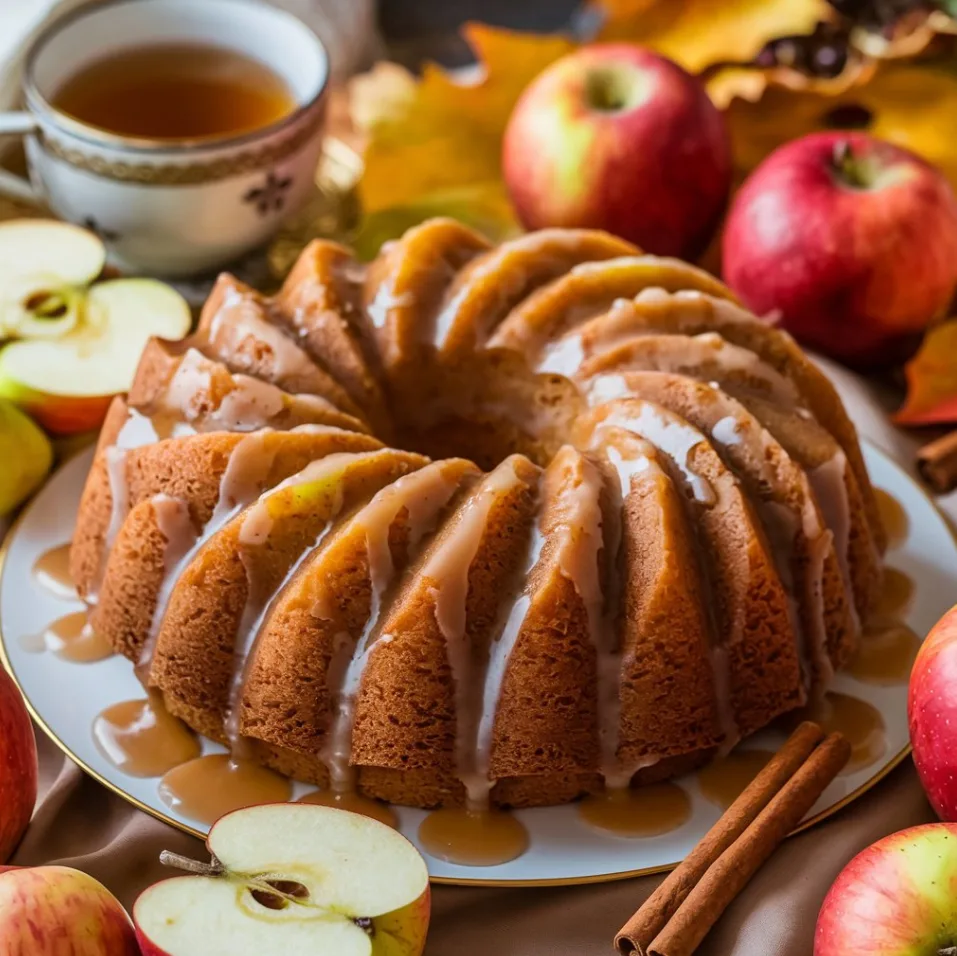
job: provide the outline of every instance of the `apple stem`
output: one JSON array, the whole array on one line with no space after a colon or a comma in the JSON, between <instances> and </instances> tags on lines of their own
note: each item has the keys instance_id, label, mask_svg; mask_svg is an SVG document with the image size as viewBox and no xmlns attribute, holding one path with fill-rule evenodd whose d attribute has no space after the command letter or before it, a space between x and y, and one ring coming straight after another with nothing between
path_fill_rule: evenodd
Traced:
<instances>
[{"instance_id":1,"label":"apple stem","mask_svg":"<svg viewBox=\"0 0 957 956\"><path fill-rule=\"evenodd\" d=\"M198 875L210 877L220 876L225 872L225 868L215 858L209 863L198 861L164 849L160 855L160 862L164 865L177 868Z\"/></svg>"},{"instance_id":2,"label":"apple stem","mask_svg":"<svg viewBox=\"0 0 957 956\"><path fill-rule=\"evenodd\" d=\"M836 142L833 149L832 160L834 169L841 182L853 188L866 189L873 185L875 171L872 163L868 158L855 156L850 142L844 138Z\"/></svg>"}]
</instances>

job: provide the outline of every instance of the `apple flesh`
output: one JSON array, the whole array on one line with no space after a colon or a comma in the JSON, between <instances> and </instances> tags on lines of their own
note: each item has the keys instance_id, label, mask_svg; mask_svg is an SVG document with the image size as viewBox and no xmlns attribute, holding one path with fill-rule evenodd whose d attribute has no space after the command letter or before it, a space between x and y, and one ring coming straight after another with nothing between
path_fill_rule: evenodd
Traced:
<instances>
[{"instance_id":1,"label":"apple flesh","mask_svg":"<svg viewBox=\"0 0 957 956\"><path fill-rule=\"evenodd\" d=\"M157 884L142 893L133 908L133 917L143 956L194 956L198 953L228 953L234 956L275 953L285 956L421 956L431 911L426 864L412 845L390 827L364 816L332 808L303 804L272 804L235 811L221 818L211 829L206 843L214 860L210 865L172 860L205 875L179 876Z\"/></svg>"},{"instance_id":2,"label":"apple flesh","mask_svg":"<svg viewBox=\"0 0 957 956\"><path fill-rule=\"evenodd\" d=\"M957 605L943 616L933 628L919 650L911 672L908 697L908 719L914 762L925 793L938 816L943 820L957 822L957 695L953 692L957 684Z\"/></svg>"},{"instance_id":3,"label":"apple flesh","mask_svg":"<svg viewBox=\"0 0 957 956\"><path fill-rule=\"evenodd\" d=\"M58 221L20 219L0 223L0 337L58 337L76 326L83 290L101 273L107 256L103 244L95 235L79 227Z\"/></svg>"},{"instance_id":4,"label":"apple flesh","mask_svg":"<svg viewBox=\"0 0 957 956\"><path fill-rule=\"evenodd\" d=\"M731 181L730 144L724 121L698 81L668 59L629 43L590 44L554 63L530 84L516 105L505 131L502 162L505 180L518 216L529 230L551 226L600 228L623 237L651 253L690 258L703 251L714 233L726 203Z\"/></svg>"},{"instance_id":5,"label":"apple flesh","mask_svg":"<svg viewBox=\"0 0 957 956\"><path fill-rule=\"evenodd\" d=\"M15 867L0 870L0 956L140 956L132 924L120 903L102 884L83 872L63 866Z\"/></svg>"},{"instance_id":6,"label":"apple flesh","mask_svg":"<svg viewBox=\"0 0 957 956\"><path fill-rule=\"evenodd\" d=\"M943 822L918 826L888 836L858 854L839 875L826 896L818 917L814 941L814 956L952 956L957 950L957 826Z\"/></svg>"},{"instance_id":7,"label":"apple flesh","mask_svg":"<svg viewBox=\"0 0 957 956\"><path fill-rule=\"evenodd\" d=\"M114 395L129 389L141 352L151 336L178 340L188 332L191 322L191 311L182 296L169 286L151 279L119 279L96 284L85 294L78 323L61 337L22 339L11 343L0 351L0 395L17 403L53 434L75 434L99 426Z\"/></svg>"},{"instance_id":8,"label":"apple flesh","mask_svg":"<svg viewBox=\"0 0 957 956\"><path fill-rule=\"evenodd\" d=\"M0 863L4 863L12 853L28 826L37 798L38 776L37 751L32 723L23 700L13 680L0 665ZM3 924L2 907L0 903L0 928ZM0 946L0 955L4 952Z\"/></svg>"},{"instance_id":9,"label":"apple flesh","mask_svg":"<svg viewBox=\"0 0 957 956\"><path fill-rule=\"evenodd\" d=\"M862 133L828 132L803 137L778 149L755 170L737 193L728 215L723 238L723 273L726 281L757 314L779 313L780 325L806 344L853 366L866 367L899 360L915 345L924 329L946 312L957 287L957 200L944 176L917 155Z\"/></svg>"}]
</instances>

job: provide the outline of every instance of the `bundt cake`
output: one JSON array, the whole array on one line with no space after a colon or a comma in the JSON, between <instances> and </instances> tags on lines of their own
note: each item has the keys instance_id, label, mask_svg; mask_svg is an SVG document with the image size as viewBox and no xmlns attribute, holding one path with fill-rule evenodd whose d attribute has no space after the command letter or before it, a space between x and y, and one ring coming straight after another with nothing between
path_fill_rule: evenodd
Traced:
<instances>
[{"instance_id":1,"label":"bundt cake","mask_svg":"<svg viewBox=\"0 0 957 956\"><path fill-rule=\"evenodd\" d=\"M854 428L832 386L785 333L747 313L718 279L680 261L647 256L621 240L596 231L545 230L494 247L456 221L431 220L389 243L369 266L335 243L316 241L304 252L278 295L267 299L227 275L220 278L189 341L149 343L129 395L111 406L82 499L71 557L72 573L97 629L189 726L297 779L408 805L530 806L562 803L589 792L665 778L704 760L820 693L852 653L879 586L884 535Z\"/></svg>"}]
</instances>

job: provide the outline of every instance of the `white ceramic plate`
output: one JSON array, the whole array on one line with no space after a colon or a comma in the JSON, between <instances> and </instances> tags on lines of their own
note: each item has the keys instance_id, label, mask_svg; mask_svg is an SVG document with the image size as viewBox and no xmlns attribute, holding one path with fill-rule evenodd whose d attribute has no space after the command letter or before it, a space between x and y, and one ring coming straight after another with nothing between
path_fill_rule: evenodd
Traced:
<instances>
[{"instance_id":1,"label":"white ceramic plate","mask_svg":"<svg viewBox=\"0 0 957 956\"><path fill-rule=\"evenodd\" d=\"M169 810L159 799L156 779L138 779L122 773L99 753L90 734L95 715L113 703L143 696L128 661L117 656L95 664L73 664L48 653L30 653L25 644L55 619L81 605L56 598L40 587L30 572L38 556L70 539L83 483L92 458L90 450L67 463L45 487L11 533L0 578L0 649L40 725L65 752L96 779L138 806L173 825L201 835L193 822ZM720 816L720 809L703 798L693 777L682 782L692 797L692 816L681 828L655 838L627 839L601 834L581 821L574 806L518 811L531 836L530 850L514 861L494 867L465 867L427 857L432 878L440 882L490 884L580 883L621 878L670 867L679 862ZM865 458L875 485L888 491L902 504L910 521L906 540L888 554L888 563L909 575L918 584L907 622L922 638L952 603L957 589L957 544L946 522L919 486L882 452L868 446ZM870 702L880 710L886 724L887 745L882 757L866 768L840 776L825 792L806 819L805 826L840 808L883 777L907 753L906 686L879 687L861 683L841 673L834 688ZM398 807L401 831L414 842L423 811ZM749 746L777 749L784 736L766 731L748 741ZM205 753L222 749L206 741ZM296 795L310 788L297 784Z\"/></svg>"}]
</instances>

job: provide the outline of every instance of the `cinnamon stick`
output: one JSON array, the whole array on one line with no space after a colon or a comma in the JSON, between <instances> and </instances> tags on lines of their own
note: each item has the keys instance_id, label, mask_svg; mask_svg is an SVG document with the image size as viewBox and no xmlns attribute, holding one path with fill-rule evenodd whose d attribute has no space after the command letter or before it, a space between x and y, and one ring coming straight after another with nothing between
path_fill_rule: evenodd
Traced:
<instances>
[{"instance_id":1,"label":"cinnamon stick","mask_svg":"<svg viewBox=\"0 0 957 956\"><path fill-rule=\"evenodd\" d=\"M935 492L944 493L957 487L957 430L921 447L917 455L917 468L922 477Z\"/></svg>"},{"instance_id":2,"label":"cinnamon stick","mask_svg":"<svg viewBox=\"0 0 957 956\"><path fill-rule=\"evenodd\" d=\"M828 736L743 833L706 872L647 950L648 956L690 956L698 946L720 916L781 842L799 822L849 759L851 751L849 743L841 734L836 733Z\"/></svg>"},{"instance_id":3,"label":"cinnamon stick","mask_svg":"<svg viewBox=\"0 0 957 956\"><path fill-rule=\"evenodd\" d=\"M662 929L707 870L744 831L801 766L824 736L822 729L815 723L803 722L795 730L784 745L732 804L720 819L677 868L672 871L616 936L615 945L622 956L637 952L644 956L649 945Z\"/></svg>"}]
</instances>

